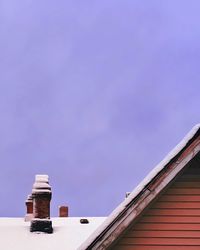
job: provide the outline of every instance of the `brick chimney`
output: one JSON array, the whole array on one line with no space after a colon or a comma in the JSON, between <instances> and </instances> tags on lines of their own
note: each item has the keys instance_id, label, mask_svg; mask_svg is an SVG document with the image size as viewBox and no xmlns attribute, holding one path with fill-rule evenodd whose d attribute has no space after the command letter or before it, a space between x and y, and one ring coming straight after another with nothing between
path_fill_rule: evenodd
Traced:
<instances>
[{"instance_id":1,"label":"brick chimney","mask_svg":"<svg viewBox=\"0 0 200 250\"><path fill-rule=\"evenodd\" d=\"M59 217L68 217L69 213L69 211L68 206L59 206Z\"/></svg>"},{"instance_id":2,"label":"brick chimney","mask_svg":"<svg viewBox=\"0 0 200 250\"><path fill-rule=\"evenodd\" d=\"M31 224L30 231L33 232L38 232L53 233L52 222L50 219L50 203L52 194L48 179L48 175L36 175L35 178L35 182L33 185L32 193L33 203L33 219L31 220Z\"/></svg>"},{"instance_id":3,"label":"brick chimney","mask_svg":"<svg viewBox=\"0 0 200 250\"><path fill-rule=\"evenodd\" d=\"M28 195L28 196L25 202L26 206L26 210L25 221L30 221L33 217L33 202L32 195Z\"/></svg>"}]
</instances>

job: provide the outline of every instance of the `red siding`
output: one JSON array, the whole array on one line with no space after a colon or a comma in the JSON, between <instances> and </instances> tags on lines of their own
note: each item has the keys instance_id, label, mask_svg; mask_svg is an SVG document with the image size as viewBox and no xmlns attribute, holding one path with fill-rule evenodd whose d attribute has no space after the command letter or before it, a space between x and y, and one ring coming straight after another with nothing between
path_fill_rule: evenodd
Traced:
<instances>
[{"instance_id":1,"label":"red siding","mask_svg":"<svg viewBox=\"0 0 200 250\"><path fill-rule=\"evenodd\" d=\"M194 250L200 249L200 168L196 162L192 168L192 166L179 177L174 182L161 196L160 198L149 207L137 223L132 226L117 243L112 249L117 250Z\"/></svg>"}]
</instances>

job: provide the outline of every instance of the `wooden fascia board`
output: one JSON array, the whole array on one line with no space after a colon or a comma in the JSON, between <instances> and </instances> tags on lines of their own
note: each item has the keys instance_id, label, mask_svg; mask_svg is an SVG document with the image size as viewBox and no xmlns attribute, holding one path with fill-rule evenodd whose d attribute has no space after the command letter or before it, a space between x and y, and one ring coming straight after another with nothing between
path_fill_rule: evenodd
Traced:
<instances>
[{"instance_id":1,"label":"wooden fascia board","mask_svg":"<svg viewBox=\"0 0 200 250\"><path fill-rule=\"evenodd\" d=\"M119 215L113 223L102 232L96 240L92 243L88 249L97 250L104 250L109 248L118 238L125 230L142 212L157 196L177 175L186 165L200 150L200 138L198 137L185 149L181 153L177 159L164 167L160 174L158 174L159 177L149 183L143 191L139 198L140 199L135 200L128 205L124 211L124 212Z\"/></svg>"}]
</instances>

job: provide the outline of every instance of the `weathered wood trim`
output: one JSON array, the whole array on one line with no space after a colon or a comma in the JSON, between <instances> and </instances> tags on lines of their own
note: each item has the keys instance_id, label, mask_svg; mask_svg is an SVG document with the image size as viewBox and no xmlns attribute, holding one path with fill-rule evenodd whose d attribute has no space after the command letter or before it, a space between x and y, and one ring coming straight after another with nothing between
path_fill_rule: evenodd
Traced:
<instances>
[{"instance_id":1,"label":"weathered wood trim","mask_svg":"<svg viewBox=\"0 0 200 250\"><path fill-rule=\"evenodd\" d=\"M177 175L198 152L200 152L200 139L198 136L190 145L186 147L176 159L165 166L161 172L151 181L139 195L139 199L134 200L133 203L130 203L122 214L119 215L114 222L102 232L96 240L92 243L88 249L97 250L104 250L109 248L114 242L125 230L142 212L157 196L161 192Z\"/></svg>"}]
</instances>

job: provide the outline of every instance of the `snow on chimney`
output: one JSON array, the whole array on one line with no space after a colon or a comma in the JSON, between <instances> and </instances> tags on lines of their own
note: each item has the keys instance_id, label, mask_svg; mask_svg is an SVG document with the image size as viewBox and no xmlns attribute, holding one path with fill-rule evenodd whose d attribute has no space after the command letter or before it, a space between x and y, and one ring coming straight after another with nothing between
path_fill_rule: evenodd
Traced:
<instances>
[{"instance_id":1,"label":"snow on chimney","mask_svg":"<svg viewBox=\"0 0 200 250\"><path fill-rule=\"evenodd\" d=\"M35 178L35 182L33 185L32 193L33 203L33 219L31 220L31 224L30 231L33 232L38 232L53 233L52 222L50 219L50 203L52 194L51 190L51 186L49 184L48 175L36 175Z\"/></svg>"},{"instance_id":2,"label":"snow on chimney","mask_svg":"<svg viewBox=\"0 0 200 250\"><path fill-rule=\"evenodd\" d=\"M69 211L68 206L60 206L59 209L59 217L68 217L68 215Z\"/></svg>"},{"instance_id":3,"label":"snow on chimney","mask_svg":"<svg viewBox=\"0 0 200 250\"><path fill-rule=\"evenodd\" d=\"M26 210L25 221L30 221L33 217L33 202L32 195L28 195L27 200L25 202L26 206Z\"/></svg>"}]
</instances>

